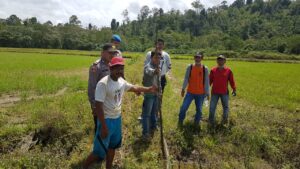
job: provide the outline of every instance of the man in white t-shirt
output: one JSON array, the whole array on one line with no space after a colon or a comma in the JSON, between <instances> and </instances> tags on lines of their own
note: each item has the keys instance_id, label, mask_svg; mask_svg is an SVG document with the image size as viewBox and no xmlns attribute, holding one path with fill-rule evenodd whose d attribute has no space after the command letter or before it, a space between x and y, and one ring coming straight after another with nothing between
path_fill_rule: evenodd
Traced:
<instances>
[{"instance_id":1,"label":"man in white t-shirt","mask_svg":"<svg viewBox=\"0 0 300 169\"><path fill-rule=\"evenodd\" d=\"M110 75L103 78L98 82L95 93L96 106L97 124L97 129L96 134L94 140L94 145L92 153L88 157L84 163L84 168L88 168L92 163L106 159L106 168L108 169L112 168L112 165L115 153L115 150L121 146L122 137L121 126L121 111L122 97L125 91L138 93L142 92L153 93L157 92L157 87L154 86L150 87L145 87L135 86L129 83L122 78L124 71L124 61L122 57L114 57L110 63Z\"/></svg>"}]
</instances>

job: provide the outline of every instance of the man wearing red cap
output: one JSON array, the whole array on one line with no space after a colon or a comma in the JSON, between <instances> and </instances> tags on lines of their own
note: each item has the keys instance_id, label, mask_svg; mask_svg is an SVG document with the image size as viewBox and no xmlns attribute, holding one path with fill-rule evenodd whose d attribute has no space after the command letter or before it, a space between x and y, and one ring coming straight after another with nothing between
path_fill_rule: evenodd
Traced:
<instances>
[{"instance_id":1,"label":"man wearing red cap","mask_svg":"<svg viewBox=\"0 0 300 169\"><path fill-rule=\"evenodd\" d=\"M121 146L122 137L121 130L121 111L122 97L125 92L135 92L137 93L142 92L153 93L157 92L157 87L154 86L150 87L145 87L135 86L129 83L122 78L124 71L124 62L123 58L119 57L113 57L110 63L110 75L103 78L98 82L95 93L96 106L97 124L97 129L96 134L94 140L94 145L92 153L88 157L84 163L84 168L88 168L91 164L97 161L106 159L106 168L108 169L112 168L112 165L115 153L115 150Z\"/></svg>"}]
</instances>

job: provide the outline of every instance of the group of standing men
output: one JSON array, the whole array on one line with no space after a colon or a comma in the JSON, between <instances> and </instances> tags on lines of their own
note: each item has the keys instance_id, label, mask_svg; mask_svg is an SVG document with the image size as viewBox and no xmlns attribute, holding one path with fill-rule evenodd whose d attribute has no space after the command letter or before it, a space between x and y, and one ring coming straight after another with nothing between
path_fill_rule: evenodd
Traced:
<instances>
[{"instance_id":1,"label":"group of standing men","mask_svg":"<svg viewBox=\"0 0 300 169\"><path fill-rule=\"evenodd\" d=\"M95 131L93 150L83 164L83 168L87 168L95 162L106 160L106 168L112 168L112 165L116 149L120 147L122 142L121 109L122 99L124 92L133 92L139 95L144 92L144 98L142 112L142 118L143 138L148 139L157 127L157 119L158 105L163 92L167 83L166 75L171 69L171 60L169 54L163 50L166 42L162 39L155 40L155 50L147 53L144 64L143 87L133 85L126 81L124 75L124 68L125 64L121 53L118 49L121 42L120 35L113 35L110 43L103 45L101 54L101 58L92 64L89 70L88 93L90 103L94 119ZM229 81L235 96L236 90L233 74L229 68L225 66L226 58L221 55L217 58L217 62L218 66L215 67L209 72L208 68L201 63L203 59L203 54L197 53L194 57L195 62L187 67L181 94L184 99L183 103L180 109L178 123L181 127L185 118L187 109L193 100L195 100L196 108L196 113L194 122L198 127L202 118L202 106L205 98L210 98L209 86L212 85L209 120L210 124L214 125L215 111L219 98L221 98L223 109L223 123L227 123L229 109L228 104L229 97L227 85ZM185 96L186 87L187 91Z\"/></svg>"}]
</instances>

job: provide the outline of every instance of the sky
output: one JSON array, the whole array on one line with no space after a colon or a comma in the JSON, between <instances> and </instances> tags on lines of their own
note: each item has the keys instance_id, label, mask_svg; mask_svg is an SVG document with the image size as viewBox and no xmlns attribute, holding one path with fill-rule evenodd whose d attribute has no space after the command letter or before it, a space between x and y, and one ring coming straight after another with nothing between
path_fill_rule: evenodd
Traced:
<instances>
[{"instance_id":1,"label":"sky","mask_svg":"<svg viewBox=\"0 0 300 169\"><path fill-rule=\"evenodd\" d=\"M191 3L195 0L0 0L0 18L4 19L8 17L12 14L16 14L19 18L24 19L36 16L39 22L43 23L49 20L54 24L62 23L66 23L71 15L76 15L82 23L82 26L85 27L90 23L99 27L110 26L110 23L113 18L117 19L117 21L122 22L123 18L122 13L126 8L129 12L129 16L130 20L136 19L140 9L143 5L148 5L150 9L155 7L164 9L165 12L173 8L181 11L192 8ZM218 5L224 0L200 0L203 5L207 8L213 6ZM235 0L227 0L228 4L232 3Z\"/></svg>"}]
</instances>

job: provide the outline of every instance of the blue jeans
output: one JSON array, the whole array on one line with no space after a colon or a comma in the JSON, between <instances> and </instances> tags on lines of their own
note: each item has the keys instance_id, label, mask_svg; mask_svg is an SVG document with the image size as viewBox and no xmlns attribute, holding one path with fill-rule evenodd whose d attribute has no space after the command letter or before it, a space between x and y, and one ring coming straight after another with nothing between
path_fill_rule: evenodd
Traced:
<instances>
[{"instance_id":1,"label":"blue jeans","mask_svg":"<svg viewBox=\"0 0 300 169\"><path fill-rule=\"evenodd\" d=\"M210 110L209 117L209 121L212 125L215 121L215 113L217 105L219 98L221 98L222 105L223 109L223 120L227 120L228 119L229 107L229 95L227 94L212 94L210 104L210 108L209 112Z\"/></svg>"},{"instance_id":2,"label":"blue jeans","mask_svg":"<svg viewBox=\"0 0 300 169\"><path fill-rule=\"evenodd\" d=\"M158 97L155 95L145 95L144 98L143 104L142 121L142 125L143 129L142 134L145 135L150 133L150 130L156 129L157 123L157 119L156 114L158 110Z\"/></svg>"},{"instance_id":3,"label":"blue jeans","mask_svg":"<svg viewBox=\"0 0 300 169\"><path fill-rule=\"evenodd\" d=\"M192 101L195 100L196 109L196 113L194 121L196 124L200 124L199 123L202 118L202 108L204 100L206 96L205 94L192 94L188 92L186 94L182 105L180 109L179 118L180 123L181 121L182 123L186 116L186 111L187 111Z\"/></svg>"}]
</instances>

